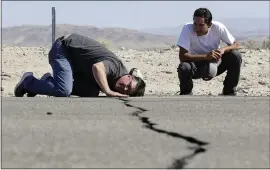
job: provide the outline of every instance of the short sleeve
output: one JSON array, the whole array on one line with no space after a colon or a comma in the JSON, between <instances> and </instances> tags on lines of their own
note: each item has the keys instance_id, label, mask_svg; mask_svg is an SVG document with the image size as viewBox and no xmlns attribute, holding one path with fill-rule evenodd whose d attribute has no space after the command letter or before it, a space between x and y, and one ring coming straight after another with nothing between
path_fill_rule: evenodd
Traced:
<instances>
[{"instance_id":1,"label":"short sleeve","mask_svg":"<svg viewBox=\"0 0 270 170\"><path fill-rule=\"evenodd\" d=\"M109 76L116 75L117 69L117 68L114 62L113 62L109 60L105 60L103 61L102 61L105 67L107 76Z\"/></svg>"},{"instance_id":2,"label":"short sleeve","mask_svg":"<svg viewBox=\"0 0 270 170\"><path fill-rule=\"evenodd\" d=\"M182 30L180 35L178 39L177 45L178 47L182 47L186 49L188 52L190 49L190 37L191 35L190 30L189 30L187 25L185 25Z\"/></svg>"},{"instance_id":3,"label":"short sleeve","mask_svg":"<svg viewBox=\"0 0 270 170\"><path fill-rule=\"evenodd\" d=\"M226 27L226 26L220 23L220 32L221 40L226 43L226 44L231 45L235 42L235 39Z\"/></svg>"}]
</instances>

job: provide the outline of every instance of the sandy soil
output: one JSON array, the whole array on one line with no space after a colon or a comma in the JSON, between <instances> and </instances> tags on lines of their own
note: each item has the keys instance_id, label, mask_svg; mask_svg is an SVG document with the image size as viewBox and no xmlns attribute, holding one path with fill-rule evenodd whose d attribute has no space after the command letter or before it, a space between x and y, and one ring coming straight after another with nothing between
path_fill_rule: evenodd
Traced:
<instances>
[{"instance_id":1,"label":"sandy soil","mask_svg":"<svg viewBox=\"0 0 270 170\"><path fill-rule=\"evenodd\" d=\"M140 69L144 76L147 84L146 95L178 95L179 87L179 82L177 74L177 68L179 64L178 53L178 49L172 49L168 50L143 51L127 50L122 50L114 51L123 61L129 69L136 67ZM2 72L1 76L2 82L1 90L3 96L14 96L14 87L24 72L32 71L37 78L40 78L44 73L53 71L48 63L48 48L38 47L2 47ZM270 89L269 80L269 50L262 50L240 49L243 56L243 61L240 81L238 87L238 96L269 96L269 87ZM193 95L220 95L223 85L223 81L226 75L226 72L210 81L194 80L194 84Z\"/></svg>"}]
</instances>

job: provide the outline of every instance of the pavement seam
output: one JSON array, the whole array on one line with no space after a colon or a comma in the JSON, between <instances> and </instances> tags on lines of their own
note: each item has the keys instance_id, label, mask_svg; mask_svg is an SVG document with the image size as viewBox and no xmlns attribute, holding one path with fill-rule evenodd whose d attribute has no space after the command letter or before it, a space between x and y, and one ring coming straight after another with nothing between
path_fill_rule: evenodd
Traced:
<instances>
[{"instance_id":1,"label":"pavement seam","mask_svg":"<svg viewBox=\"0 0 270 170\"><path fill-rule=\"evenodd\" d=\"M148 111L147 109L140 107L135 106L131 104L130 105L130 100L119 98L119 100L123 101L123 104L128 107L131 107L136 109L136 111L132 112L131 115L134 116L138 117L140 120L144 125L144 127L149 129L158 133L162 133L174 138L180 138L185 140L188 142L197 145L194 147L189 147L187 148L193 150L193 152L191 154L184 156L179 159L175 159L172 165L167 168L169 169L179 169L186 168L184 167L188 164L188 160L190 160L194 158L197 154L202 153L208 151L202 146L210 144L207 142L201 141L193 137L187 136L174 132L168 131L154 127L154 126L158 125L158 124L151 122L149 117L144 117L139 115L141 114Z\"/></svg>"}]
</instances>

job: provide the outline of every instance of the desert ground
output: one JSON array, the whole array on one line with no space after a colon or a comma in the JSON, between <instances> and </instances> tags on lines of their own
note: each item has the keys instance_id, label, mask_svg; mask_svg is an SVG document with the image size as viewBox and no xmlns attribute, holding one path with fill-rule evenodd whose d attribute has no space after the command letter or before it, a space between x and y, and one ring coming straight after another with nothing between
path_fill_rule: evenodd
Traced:
<instances>
[{"instance_id":1,"label":"desert ground","mask_svg":"<svg viewBox=\"0 0 270 170\"><path fill-rule=\"evenodd\" d=\"M177 72L177 68L179 64L178 53L178 48L167 48L169 49L157 50L147 50L141 51L129 49L113 50L123 61L129 70L133 67L139 68L142 73L147 84L145 95L179 95L179 82ZM45 72L52 72L50 65L48 63L48 54L49 48L41 47L28 47L6 46L2 46L2 70L1 74L2 84L1 88L2 96L14 96L14 87L24 72L32 71L37 78L40 78ZM269 96L269 49L249 49L243 48L240 49L243 59L240 82L237 89L238 91L238 96ZM200 79L194 81L193 95L218 95L221 93L226 72L212 80L207 82Z\"/></svg>"}]
</instances>

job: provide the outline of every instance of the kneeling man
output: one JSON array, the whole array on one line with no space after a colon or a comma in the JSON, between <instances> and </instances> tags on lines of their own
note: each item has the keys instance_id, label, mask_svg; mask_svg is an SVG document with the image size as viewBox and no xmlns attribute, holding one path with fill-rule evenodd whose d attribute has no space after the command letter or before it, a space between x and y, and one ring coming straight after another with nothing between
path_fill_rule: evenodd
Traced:
<instances>
[{"instance_id":1,"label":"kneeling man","mask_svg":"<svg viewBox=\"0 0 270 170\"><path fill-rule=\"evenodd\" d=\"M58 38L53 45L49 53L48 59L53 71L53 76L47 73L39 79L35 78L32 72L28 72L24 74L14 90L15 97L23 97L25 93L29 97L33 97L39 94L58 97L68 97L72 95L83 97L94 97L98 96L100 91L104 92L107 96L112 97L144 96L145 88L146 84L139 76L135 76L134 71L139 71L136 69L132 69L128 72L122 61L112 52L96 41L92 39L82 35L74 33L70 35Z\"/></svg>"}]
</instances>

